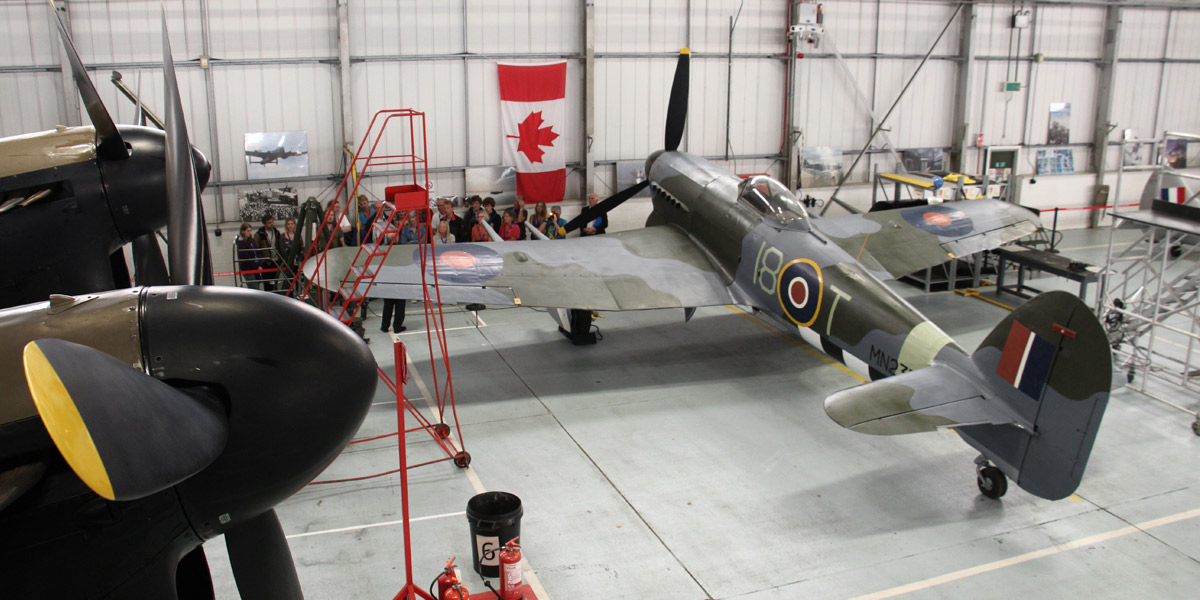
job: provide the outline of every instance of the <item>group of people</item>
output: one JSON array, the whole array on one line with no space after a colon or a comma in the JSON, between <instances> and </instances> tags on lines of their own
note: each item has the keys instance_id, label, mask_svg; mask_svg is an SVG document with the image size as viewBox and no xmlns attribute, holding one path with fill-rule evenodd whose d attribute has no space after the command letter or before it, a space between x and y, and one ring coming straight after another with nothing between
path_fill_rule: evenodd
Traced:
<instances>
[{"instance_id":1,"label":"group of people","mask_svg":"<svg viewBox=\"0 0 1200 600\"><path fill-rule=\"evenodd\" d=\"M438 199L437 212L432 219L439 230L434 242L449 243L450 238L457 242L480 242L493 241L489 227L503 241L534 239L539 236L531 232L530 227L550 239L557 239L565 236L564 226L568 223L561 215L561 206L556 205L550 209L544 201L537 202L531 214L522 196L517 195L512 206L498 214L495 201L492 197L482 198L476 195L469 198L464 213L460 216L454 212L452 204L448 200ZM579 231L581 236L603 234L608 224L607 216L600 216ZM589 194L589 206L594 206L598 200L597 194Z\"/></svg>"},{"instance_id":2,"label":"group of people","mask_svg":"<svg viewBox=\"0 0 1200 600\"><path fill-rule=\"evenodd\" d=\"M270 212L262 217L262 226L255 232L251 223L245 222L241 224L236 242L236 267L246 281L253 287L267 291L287 288L296 273L305 251L303 240L297 231L297 220L292 217L287 218L282 233L275 225L275 218Z\"/></svg>"}]
</instances>

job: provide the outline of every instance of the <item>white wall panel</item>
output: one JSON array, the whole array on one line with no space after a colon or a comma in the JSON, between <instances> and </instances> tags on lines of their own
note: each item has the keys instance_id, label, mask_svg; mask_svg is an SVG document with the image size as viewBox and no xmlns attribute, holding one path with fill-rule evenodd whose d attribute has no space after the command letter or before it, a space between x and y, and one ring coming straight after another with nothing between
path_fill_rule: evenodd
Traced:
<instances>
[{"instance_id":1,"label":"white wall panel","mask_svg":"<svg viewBox=\"0 0 1200 600\"><path fill-rule=\"evenodd\" d=\"M463 30L463 0L449 0L438 2L415 0L351 0L349 4L350 50L353 56L423 55L460 53L464 51ZM333 37L336 45L336 23ZM332 0L325 0L327 4L333 5Z\"/></svg>"},{"instance_id":2,"label":"white wall panel","mask_svg":"<svg viewBox=\"0 0 1200 600\"><path fill-rule=\"evenodd\" d=\"M1164 91L1159 126L1159 135L1163 130L1200 133L1200 110L1197 110L1197 100L1200 96L1200 64L1171 64L1166 66Z\"/></svg>"},{"instance_id":3,"label":"white wall panel","mask_svg":"<svg viewBox=\"0 0 1200 600\"><path fill-rule=\"evenodd\" d=\"M687 0L654 0L650 1L626 0L616 0L607 2L598 2L595 6L595 49L596 53L621 52L675 52L687 44ZM727 48L727 42L721 48Z\"/></svg>"},{"instance_id":4,"label":"white wall panel","mask_svg":"<svg viewBox=\"0 0 1200 600\"><path fill-rule=\"evenodd\" d=\"M976 100L968 106L969 142L974 143L974 134L983 133L986 145L1011 145L1025 143L1026 133L1025 114L1031 91L1027 84L1031 67L1035 71L1042 67L1025 61L978 61L975 66L975 74L972 80L972 97ZM1022 86L1022 92L1004 92L1003 87L1005 81L1019 81Z\"/></svg>"},{"instance_id":5,"label":"white wall panel","mask_svg":"<svg viewBox=\"0 0 1200 600\"><path fill-rule=\"evenodd\" d=\"M327 65L303 65L256 65L223 67L214 71L218 136L222 142L221 155L222 178L226 180L242 180L246 178L244 139L245 133L303 130L307 132L308 156L311 175L337 172L341 166L340 143L340 130L335 124L341 113L336 100L337 88L335 72ZM190 131L202 126L199 120L189 120Z\"/></svg>"},{"instance_id":6,"label":"white wall panel","mask_svg":"<svg viewBox=\"0 0 1200 600\"><path fill-rule=\"evenodd\" d=\"M0 78L0 97L5 99L0 105L0 137L4 137L52 129L63 122L57 101L62 84L61 74L56 73L22 73L6 74Z\"/></svg>"},{"instance_id":7,"label":"white wall panel","mask_svg":"<svg viewBox=\"0 0 1200 600\"><path fill-rule=\"evenodd\" d=\"M835 62L830 60L800 60L797 65L797 84L795 90L797 111L796 124L804 133L804 146L836 146L846 150L863 145L870 133L870 116L857 101L852 82ZM853 76L863 87L869 102L872 91L874 65L872 60L855 60L848 63Z\"/></svg>"},{"instance_id":8,"label":"white wall panel","mask_svg":"<svg viewBox=\"0 0 1200 600\"><path fill-rule=\"evenodd\" d=\"M580 2L552 0L467 0L467 52L481 54L512 53L582 53L582 7Z\"/></svg>"},{"instance_id":9,"label":"white wall panel","mask_svg":"<svg viewBox=\"0 0 1200 600\"><path fill-rule=\"evenodd\" d=\"M59 60L58 33L46 3L19 2L15 3L0 3L0 66L57 65Z\"/></svg>"},{"instance_id":10,"label":"white wall panel","mask_svg":"<svg viewBox=\"0 0 1200 600\"><path fill-rule=\"evenodd\" d=\"M1039 19L1037 31L1039 51L1049 57L1097 58L1101 55L1104 29L1105 9L1091 6L1079 6L1059 7L1039 7Z\"/></svg>"},{"instance_id":11,"label":"white wall panel","mask_svg":"<svg viewBox=\"0 0 1200 600\"><path fill-rule=\"evenodd\" d=\"M337 53L336 3L330 0L216 0L209 3L212 38L212 56L218 59L236 59L334 57Z\"/></svg>"},{"instance_id":12,"label":"white wall panel","mask_svg":"<svg viewBox=\"0 0 1200 600\"><path fill-rule=\"evenodd\" d=\"M1134 129L1136 138L1146 138L1155 137L1155 118L1162 65L1143 63L1125 63L1118 66L1115 77L1112 114L1109 122L1117 124L1117 129L1110 136L1110 140L1120 139L1121 131L1128 129Z\"/></svg>"},{"instance_id":13,"label":"white wall panel","mask_svg":"<svg viewBox=\"0 0 1200 600\"><path fill-rule=\"evenodd\" d=\"M732 47L733 53L776 54L785 51L787 20L787 3L773 0L745 1L740 17L737 17ZM730 18L736 16L742 0L692 0L693 11L691 41L693 51L704 53L728 52L730 48L729 37Z\"/></svg>"},{"instance_id":14,"label":"white wall panel","mask_svg":"<svg viewBox=\"0 0 1200 600\"><path fill-rule=\"evenodd\" d=\"M597 160L629 160L646 157L650 153L663 147L666 109L676 59L670 58L630 58L626 59L608 59L596 62L596 87L595 137L593 152ZM709 94L724 97L724 86L711 88L700 63L709 61L694 61L692 69L692 92L689 96L689 116L682 148L691 149L691 134L699 121L705 127L721 127L722 120L715 123L707 121L694 108L701 97Z\"/></svg>"},{"instance_id":15,"label":"white wall panel","mask_svg":"<svg viewBox=\"0 0 1200 600\"><path fill-rule=\"evenodd\" d=\"M839 51L844 54L855 54L875 52L877 34L876 29L876 2L871 1L849 1L829 2L824 4L824 27ZM816 48L804 43L803 47L815 52L824 52L829 50L824 44Z\"/></svg>"},{"instance_id":16,"label":"white wall panel","mask_svg":"<svg viewBox=\"0 0 1200 600\"><path fill-rule=\"evenodd\" d=\"M935 3L913 2L888 2L880 5L879 51L883 53L906 54L925 54L956 10L954 5ZM957 54L961 29L960 13L941 39L934 51L936 55Z\"/></svg>"},{"instance_id":17,"label":"white wall panel","mask_svg":"<svg viewBox=\"0 0 1200 600\"><path fill-rule=\"evenodd\" d=\"M1050 103L1067 102L1071 103L1069 143L1091 143L1095 110L1095 93L1099 72L1095 65L1083 63L1044 63L1035 70L1030 109L1030 130L1028 144L1047 144ZM1076 166L1083 164L1077 155Z\"/></svg>"},{"instance_id":18,"label":"white wall panel","mask_svg":"<svg viewBox=\"0 0 1200 600\"><path fill-rule=\"evenodd\" d=\"M1168 12L1160 10L1156 11L1148 10L1127 9L1122 12L1122 27L1119 41L1120 59L1135 58L1162 58L1167 29Z\"/></svg>"},{"instance_id":19,"label":"white wall panel","mask_svg":"<svg viewBox=\"0 0 1200 600\"><path fill-rule=\"evenodd\" d=\"M105 0L107 1L69 2L72 35L84 64L159 61L162 56L162 17L164 6L174 54L176 61L194 59L202 53L200 6L199 0Z\"/></svg>"},{"instance_id":20,"label":"white wall panel","mask_svg":"<svg viewBox=\"0 0 1200 600\"><path fill-rule=\"evenodd\" d=\"M1170 17L1172 34L1170 37L1168 58L1191 59L1200 58L1200 36L1195 35L1196 31L1200 30L1200 12L1172 12Z\"/></svg>"},{"instance_id":21,"label":"white wall panel","mask_svg":"<svg viewBox=\"0 0 1200 600\"><path fill-rule=\"evenodd\" d=\"M427 158L430 167L464 165L467 159L461 110L454 99L463 97L463 66L461 61L407 61L386 63L368 63L352 66L351 84L354 90L354 130L352 138L356 149L379 111L408 108L425 113L426 147ZM378 137L383 121L376 121L365 155L377 138L383 140L376 149L376 155L405 154L411 150L407 147L408 123L392 119L382 137ZM399 170L399 167L385 167L386 170Z\"/></svg>"}]
</instances>

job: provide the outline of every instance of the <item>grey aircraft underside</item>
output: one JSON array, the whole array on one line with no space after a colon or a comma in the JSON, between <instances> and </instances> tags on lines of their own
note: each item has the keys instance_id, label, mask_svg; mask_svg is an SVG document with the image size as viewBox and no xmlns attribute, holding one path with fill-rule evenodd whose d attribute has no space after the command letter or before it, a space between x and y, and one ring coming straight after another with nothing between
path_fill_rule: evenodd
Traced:
<instances>
[{"instance_id":1,"label":"grey aircraft underside","mask_svg":"<svg viewBox=\"0 0 1200 600\"><path fill-rule=\"evenodd\" d=\"M742 179L698 157L677 150L686 113L687 51L681 54L668 110L666 148L647 159L648 179L587 210L566 227L572 230L613 208L648 184L653 189L653 209L645 228L600 236L563 239L394 247L385 259L368 294L374 298L423 299L422 264L429 283L438 282L429 294L443 303L474 303L593 310L685 309L689 318L694 307L731 304L749 306L792 329L802 339L873 380L826 398L826 412L840 425L863 433L894 434L952 428L982 453L977 473L980 491L993 498L1004 494L1007 475L1032 494L1055 500L1072 494L1079 484L1110 390L1111 360L1103 328L1079 298L1054 291L1035 298L1002 321L972 355L888 287L883 281L1016 240L1038 230L1037 214L1014 204L982 199L827 218L812 218L784 185L764 175ZM333 282L364 267L351 264L357 249L341 248L307 261L303 272L310 278L318 268Z\"/></svg>"}]
</instances>

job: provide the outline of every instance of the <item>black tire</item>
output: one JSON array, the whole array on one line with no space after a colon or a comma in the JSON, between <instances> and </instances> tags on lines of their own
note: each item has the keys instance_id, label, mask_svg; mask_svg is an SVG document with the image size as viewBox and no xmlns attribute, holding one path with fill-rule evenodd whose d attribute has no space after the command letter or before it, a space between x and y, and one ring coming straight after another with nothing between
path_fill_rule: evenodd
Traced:
<instances>
[{"instance_id":1,"label":"black tire","mask_svg":"<svg viewBox=\"0 0 1200 600\"><path fill-rule=\"evenodd\" d=\"M443 423L438 423L433 426L433 431L435 435L439 438L443 439L447 438L450 433L450 428L447 424Z\"/></svg>"},{"instance_id":2,"label":"black tire","mask_svg":"<svg viewBox=\"0 0 1200 600\"><path fill-rule=\"evenodd\" d=\"M463 451L455 455L453 459L455 465L460 468L465 468L469 466L471 462L471 455L467 452Z\"/></svg>"},{"instance_id":3,"label":"black tire","mask_svg":"<svg viewBox=\"0 0 1200 600\"><path fill-rule=\"evenodd\" d=\"M1200 419L1193 422L1191 426L1192 430L1195 435L1200 436Z\"/></svg>"},{"instance_id":4,"label":"black tire","mask_svg":"<svg viewBox=\"0 0 1200 600\"><path fill-rule=\"evenodd\" d=\"M978 488L981 494L990 499L998 499L1005 495L1007 491L1007 478L997 467L989 465L979 469L977 475L977 482Z\"/></svg>"}]
</instances>

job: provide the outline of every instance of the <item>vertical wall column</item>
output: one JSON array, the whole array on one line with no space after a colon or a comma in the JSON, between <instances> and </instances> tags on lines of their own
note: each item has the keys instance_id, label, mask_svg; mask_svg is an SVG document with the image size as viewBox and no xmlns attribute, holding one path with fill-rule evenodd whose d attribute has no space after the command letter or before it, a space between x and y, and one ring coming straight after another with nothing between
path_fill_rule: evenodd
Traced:
<instances>
[{"instance_id":1,"label":"vertical wall column","mask_svg":"<svg viewBox=\"0 0 1200 600\"><path fill-rule=\"evenodd\" d=\"M58 98L59 110L62 120L62 125L75 126L82 124L82 119L79 95L76 89L71 66L61 42L56 47L60 58L62 78L61 91ZM58 12L68 33L73 36L71 25L70 11L66 0L60 0L56 4L58 8ZM53 21L54 15L50 14L51 29L54 29Z\"/></svg>"},{"instance_id":2,"label":"vertical wall column","mask_svg":"<svg viewBox=\"0 0 1200 600\"><path fill-rule=\"evenodd\" d=\"M1096 174L1096 190L1104 183L1108 150L1108 138L1112 127L1110 123L1112 110L1114 83L1119 51L1119 41L1122 18L1121 9L1118 5L1110 5L1106 10L1105 27L1099 78L1097 83L1095 103L1097 107L1092 138L1092 150L1093 168ZM1090 211L1091 215L1089 221L1090 227L1095 227L1098 222L1099 211Z\"/></svg>"},{"instance_id":3,"label":"vertical wall column","mask_svg":"<svg viewBox=\"0 0 1200 600\"><path fill-rule=\"evenodd\" d=\"M211 33L208 0L201 0L200 4L202 35L202 55L199 60L204 74L208 117L208 131L209 135L212 171L210 182L222 182L221 171L220 146L218 134L215 94L215 84L211 67ZM217 223L225 222L225 214L223 186L213 186L215 214L214 218Z\"/></svg>"},{"instance_id":4,"label":"vertical wall column","mask_svg":"<svg viewBox=\"0 0 1200 600\"><path fill-rule=\"evenodd\" d=\"M592 149L595 129L595 63L594 48L595 44L594 31L594 0L583 0L584 10L583 34L584 46L584 109L584 131L582 152L585 173L580 192L580 198L585 199L595 188L594 179L595 161Z\"/></svg>"},{"instance_id":5,"label":"vertical wall column","mask_svg":"<svg viewBox=\"0 0 1200 600\"><path fill-rule=\"evenodd\" d=\"M353 130L350 71L349 22L348 13L348 0L337 0L337 9L339 75L341 98L341 122L344 145L353 149L354 139Z\"/></svg>"},{"instance_id":6,"label":"vertical wall column","mask_svg":"<svg viewBox=\"0 0 1200 600\"><path fill-rule=\"evenodd\" d=\"M966 150L969 145L970 132L967 117L971 87L970 83L976 57L973 39L976 17L975 2L969 2L963 5L960 38L959 63L955 86L955 103L952 118L952 135L950 157L950 171L964 172Z\"/></svg>"}]
</instances>

